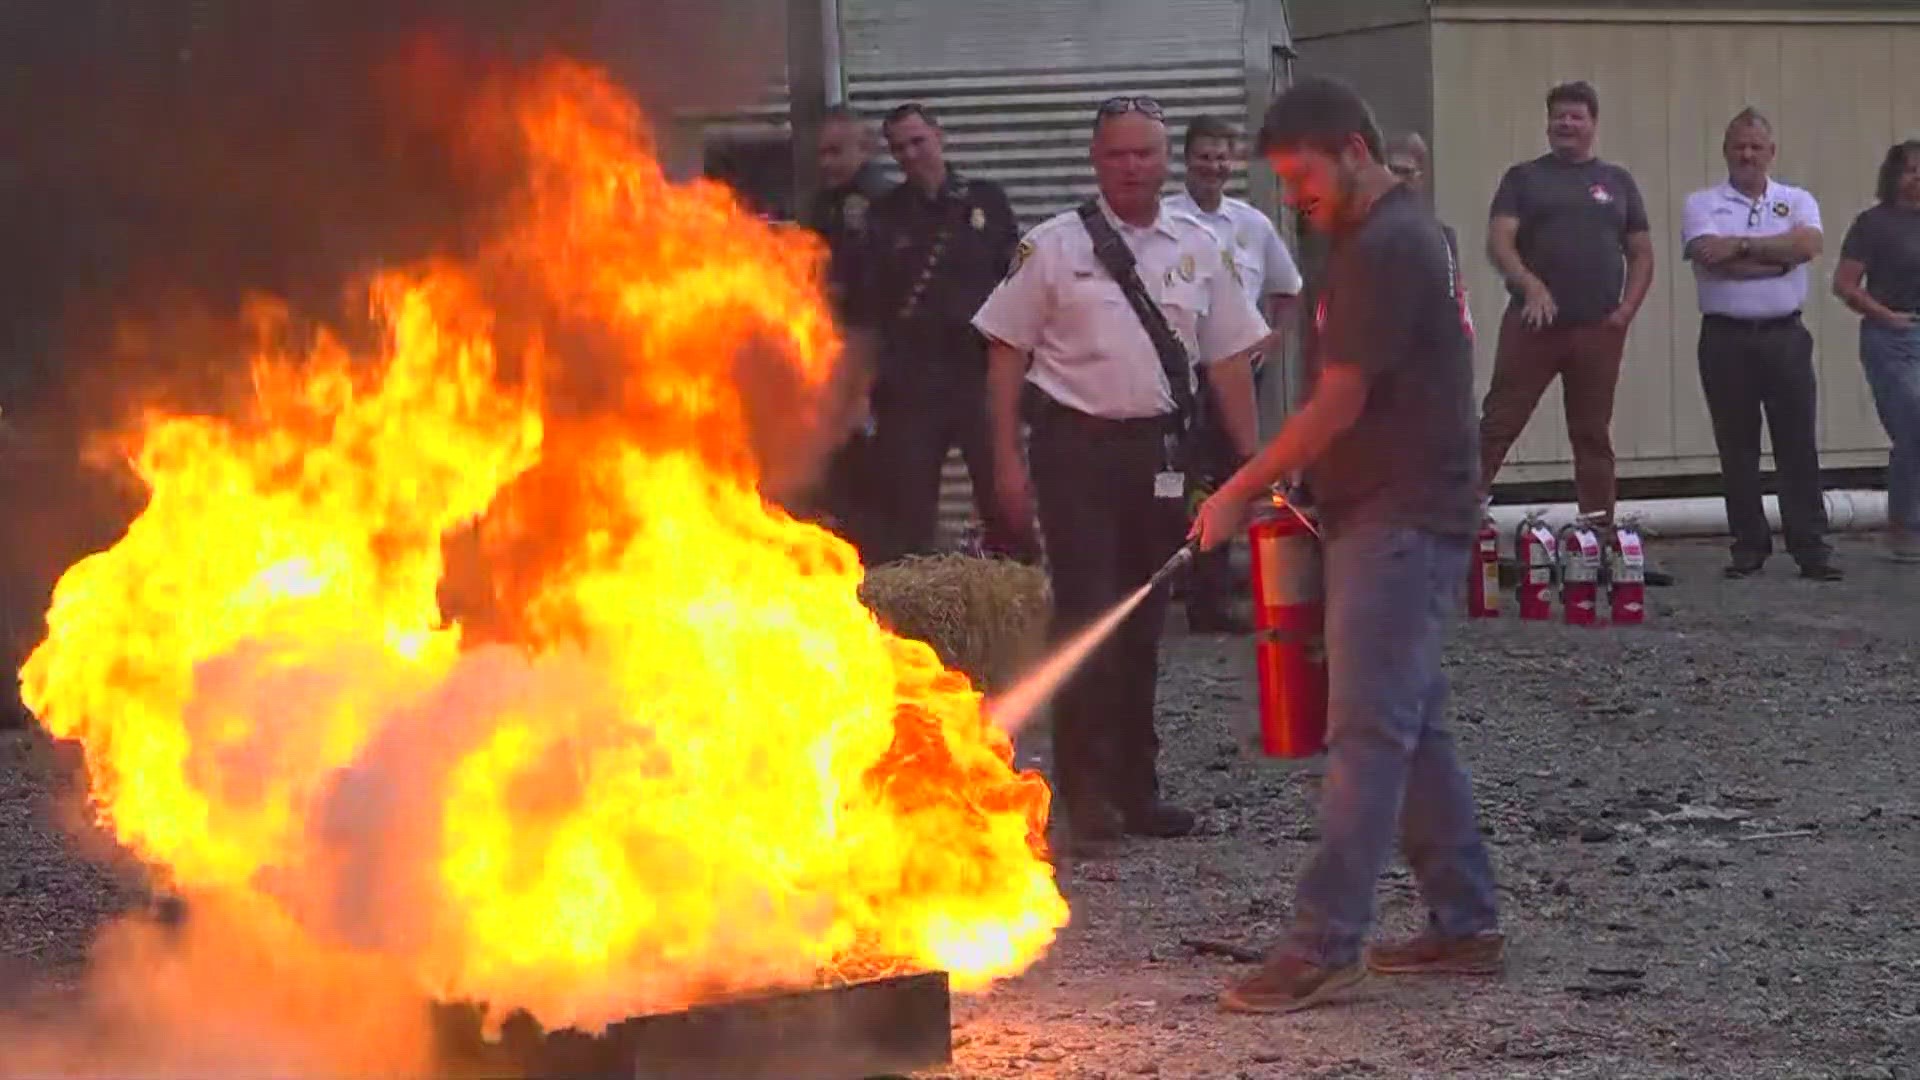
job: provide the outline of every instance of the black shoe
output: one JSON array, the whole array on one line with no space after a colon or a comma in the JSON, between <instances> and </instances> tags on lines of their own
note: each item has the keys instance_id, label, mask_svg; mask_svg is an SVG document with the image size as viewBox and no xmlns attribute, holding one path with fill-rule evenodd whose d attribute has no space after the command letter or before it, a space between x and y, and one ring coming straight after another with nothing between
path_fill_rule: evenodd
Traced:
<instances>
[{"instance_id":1,"label":"black shoe","mask_svg":"<svg viewBox=\"0 0 1920 1080\"><path fill-rule=\"evenodd\" d=\"M1066 813L1066 832L1070 843L1076 846L1105 843L1120 840L1125 834L1120 816L1113 810L1102 803L1068 809Z\"/></svg>"},{"instance_id":2,"label":"black shoe","mask_svg":"<svg viewBox=\"0 0 1920 1080\"><path fill-rule=\"evenodd\" d=\"M1844 579L1844 573L1839 567L1829 562L1803 563L1800 568L1800 576L1806 579L1824 582L1837 582Z\"/></svg>"},{"instance_id":3,"label":"black shoe","mask_svg":"<svg viewBox=\"0 0 1920 1080\"><path fill-rule=\"evenodd\" d=\"M1675 577L1667 571L1649 568L1644 571L1644 581L1646 585L1653 587L1669 587L1675 584Z\"/></svg>"},{"instance_id":4,"label":"black shoe","mask_svg":"<svg viewBox=\"0 0 1920 1080\"><path fill-rule=\"evenodd\" d=\"M1157 802L1149 808L1123 817L1123 825L1125 832L1130 835L1153 838L1176 838L1191 835L1197 828L1198 823L1196 815L1191 811L1169 803Z\"/></svg>"},{"instance_id":5,"label":"black shoe","mask_svg":"<svg viewBox=\"0 0 1920 1080\"><path fill-rule=\"evenodd\" d=\"M1217 608L1189 608L1187 619L1188 628L1191 633L1208 634L1244 635L1252 632L1251 624L1245 619L1229 611Z\"/></svg>"},{"instance_id":6,"label":"black shoe","mask_svg":"<svg viewBox=\"0 0 1920 1080\"><path fill-rule=\"evenodd\" d=\"M1736 557L1723 571L1726 578L1737 579L1749 577L1759 573L1763 568L1765 561L1764 557L1759 558L1749 557Z\"/></svg>"}]
</instances>

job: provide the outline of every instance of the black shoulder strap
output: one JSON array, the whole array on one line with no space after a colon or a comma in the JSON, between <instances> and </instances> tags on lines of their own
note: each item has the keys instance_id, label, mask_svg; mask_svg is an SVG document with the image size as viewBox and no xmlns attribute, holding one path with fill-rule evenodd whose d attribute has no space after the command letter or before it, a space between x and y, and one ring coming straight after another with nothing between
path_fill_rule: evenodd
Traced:
<instances>
[{"instance_id":1,"label":"black shoulder strap","mask_svg":"<svg viewBox=\"0 0 1920 1080\"><path fill-rule=\"evenodd\" d=\"M1134 255L1102 212L1097 201L1089 199L1078 207L1078 213L1092 239L1095 256L1119 285L1154 345L1175 402L1177 422L1183 430L1192 421L1194 406L1191 378L1191 360L1186 349L1165 319L1164 315L1148 294L1137 272Z\"/></svg>"}]
</instances>

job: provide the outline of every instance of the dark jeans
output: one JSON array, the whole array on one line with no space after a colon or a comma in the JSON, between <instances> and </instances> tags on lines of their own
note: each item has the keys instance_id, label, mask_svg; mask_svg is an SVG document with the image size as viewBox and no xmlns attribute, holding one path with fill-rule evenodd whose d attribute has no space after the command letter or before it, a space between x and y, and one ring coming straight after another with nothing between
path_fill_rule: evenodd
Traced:
<instances>
[{"instance_id":1,"label":"dark jeans","mask_svg":"<svg viewBox=\"0 0 1920 1080\"><path fill-rule=\"evenodd\" d=\"M873 564L933 551L938 530L941 475L949 451L958 445L972 485L974 504L985 528L984 546L989 554L1033 560L1032 538L1008 525L993 495L993 472L987 428L984 352L969 341L938 353L925 348L888 367L876 389L874 403L877 432L872 445L873 465L884 491L884 520L874 530Z\"/></svg>"},{"instance_id":2,"label":"dark jeans","mask_svg":"<svg viewBox=\"0 0 1920 1080\"><path fill-rule=\"evenodd\" d=\"M1296 883L1295 922L1285 947L1304 960L1331 968L1355 962L1374 919L1374 889L1396 839L1414 875L1431 926L1444 937L1459 938L1495 928L1498 920L1495 876L1478 826L1471 784L1446 721L1448 682L1441 665L1445 633L1460 606L1468 568L1469 540L1403 529L1352 529L1325 541L1326 639L1329 684L1327 761L1320 793L1321 838Z\"/></svg>"},{"instance_id":3,"label":"dark jeans","mask_svg":"<svg viewBox=\"0 0 1920 1080\"><path fill-rule=\"evenodd\" d=\"M1535 328L1524 325L1518 308L1509 307L1501 323L1491 384L1484 400L1480 427L1482 485L1490 490L1513 442L1521 435L1544 392L1556 376L1561 379L1567 432L1573 455L1577 497L1581 512L1612 514L1616 492L1616 461L1609 433L1626 332L1603 325Z\"/></svg>"},{"instance_id":4,"label":"dark jeans","mask_svg":"<svg viewBox=\"0 0 1920 1080\"><path fill-rule=\"evenodd\" d=\"M1772 553L1771 529L1764 513L1760 467L1762 422L1769 433L1778 479L1780 513L1787 549L1801 565L1818 565L1831 557L1826 539L1827 519L1819 472L1817 433L1817 386L1811 334L1797 316L1768 320L1739 320L1710 315L1703 317L1698 345L1700 375L1722 469L1724 496L1735 559L1760 560Z\"/></svg>"},{"instance_id":5,"label":"dark jeans","mask_svg":"<svg viewBox=\"0 0 1920 1080\"><path fill-rule=\"evenodd\" d=\"M1050 638L1057 644L1100 617L1144 584L1177 548L1185 508L1175 501L1154 499L1154 476L1163 467L1163 420L1104 421L1046 401L1031 408L1030 465L1053 593ZM1157 740L1154 721L1158 644L1166 614L1166 590L1155 590L1059 691L1053 703L1054 784L1068 818L1091 816L1102 802L1125 813L1149 810L1158 799Z\"/></svg>"}]
</instances>

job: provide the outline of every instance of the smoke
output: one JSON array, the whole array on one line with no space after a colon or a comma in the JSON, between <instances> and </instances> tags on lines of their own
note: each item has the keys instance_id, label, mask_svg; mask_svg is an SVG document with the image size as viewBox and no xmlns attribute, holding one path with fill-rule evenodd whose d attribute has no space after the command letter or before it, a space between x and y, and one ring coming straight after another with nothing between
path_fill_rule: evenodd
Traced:
<instances>
[{"instance_id":1,"label":"smoke","mask_svg":"<svg viewBox=\"0 0 1920 1080\"><path fill-rule=\"evenodd\" d=\"M655 116L730 107L755 99L780 62L785 25L778 0L325 0L71 0L0 7L0 49L12 131L0 192L1 320L12 332L0 342L0 404L43 443L99 422L104 408L152 398L157 382L181 399L201 400L228 375L225 355L180 356L156 372L152 351L130 349L122 330L203 309L215 321L229 319L243 296L256 291L287 298L305 312L339 307L343 281L370 268L459 247L487 206L486 178L472 175L458 153L457 104L486 69L561 54L605 67Z\"/></svg>"}]
</instances>

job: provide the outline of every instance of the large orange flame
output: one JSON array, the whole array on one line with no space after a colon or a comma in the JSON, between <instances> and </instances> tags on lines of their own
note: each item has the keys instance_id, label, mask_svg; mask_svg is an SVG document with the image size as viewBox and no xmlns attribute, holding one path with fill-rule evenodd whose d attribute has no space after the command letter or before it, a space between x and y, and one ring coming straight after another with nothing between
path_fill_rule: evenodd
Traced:
<instances>
[{"instance_id":1,"label":"large orange flame","mask_svg":"<svg viewBox=\"0 0 1920 1080\"><path fill-rule=\"evenodd\" d=\"M756 221L717 186L669 184L656 163L637 108L595 71L562 63L489 98L469 131L477 144L512 148L520 195L473 257L383 273L369 291L381 343L363 351L325 332L297 345L291 321L264 308L249 416L152 415L133 457L150 499L118 544L73 566L57 585L46 638L22 671L28 703L53 734L83 743L99 818L178 888L298 930L301 947L383 957L431 995L526 1007L547 1024L589 1024L733 990L899 966L941 967L970 989L1030 966L1068 916L1040 847L1049 793L1039 777L1014 771L1008 738L983 720L978 693L922 644L889 636L855 596L862 570L847 544L768 505L768 477L830 420L841 345L821 298L818 244ZM442 615L448 556L463 541L482 558L488 640Z\"/></svg>"}]
</instances>

